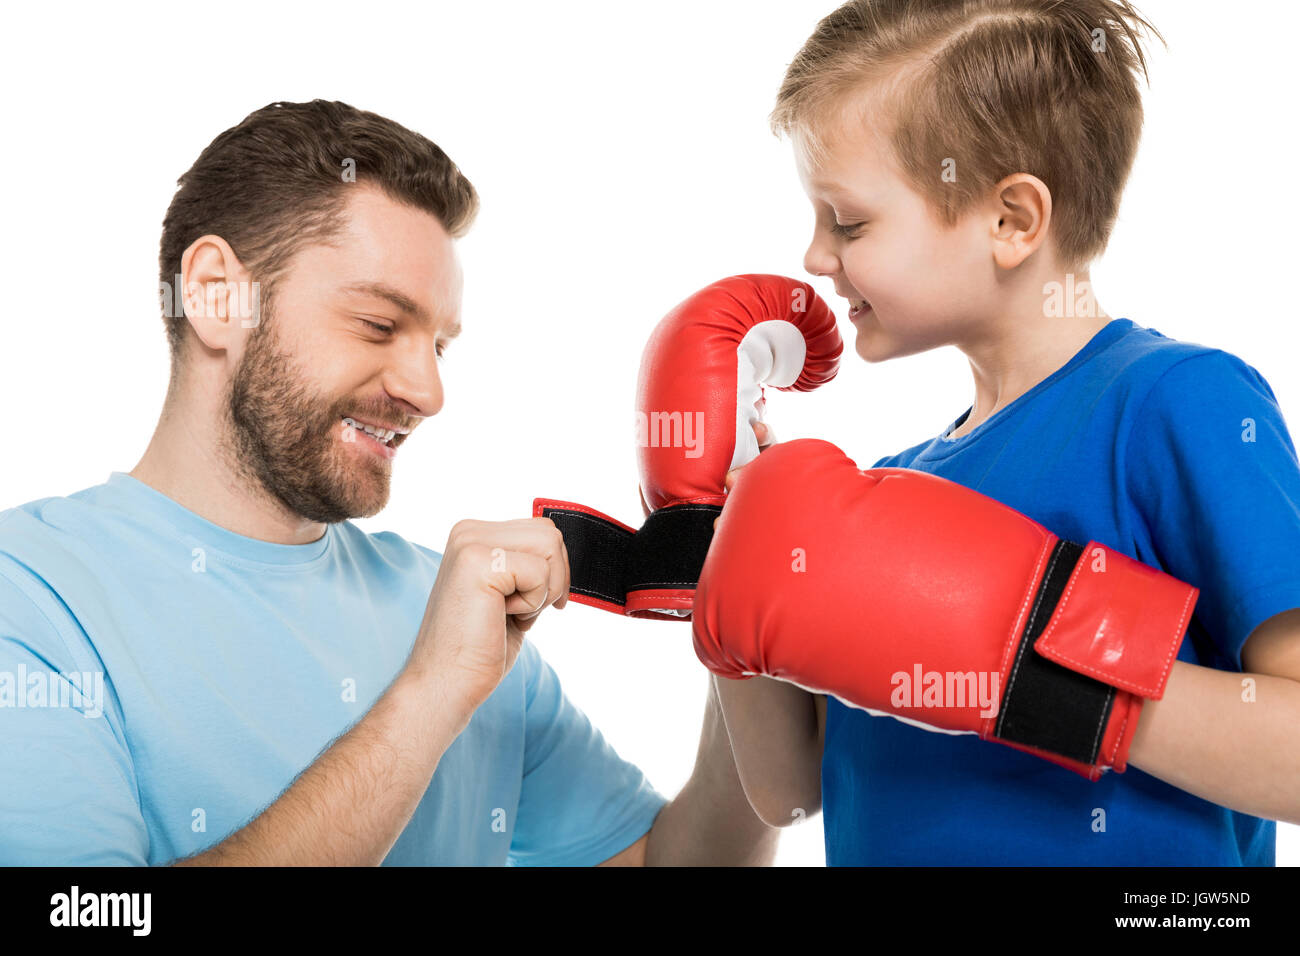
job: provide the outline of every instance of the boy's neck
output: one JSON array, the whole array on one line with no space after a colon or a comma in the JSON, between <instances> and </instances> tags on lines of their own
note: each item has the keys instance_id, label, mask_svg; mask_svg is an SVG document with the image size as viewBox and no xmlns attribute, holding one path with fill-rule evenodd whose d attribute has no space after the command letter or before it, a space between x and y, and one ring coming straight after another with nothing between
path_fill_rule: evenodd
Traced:
<instances>
[{"instance_id":1,"label":"boy's neck","mask_svg":"<svg viewBox=\"0 0 1300 956\"><path fill-rule=\"evenodd\" d=\"M1065 297L1064 315L1054 308L1044 308L1041 301L1034 308L1012 311L1010 319L985 330L977 341L957 344L969 360L975 384L975 396L972 409L966 420L950 437L965 435L1065 365L1100 331L1112 320L1089 294L1081 298ZM1070 280L1073 287L1082 288L1089 276L1082 274Z\"/></svg>"}]
</instances>

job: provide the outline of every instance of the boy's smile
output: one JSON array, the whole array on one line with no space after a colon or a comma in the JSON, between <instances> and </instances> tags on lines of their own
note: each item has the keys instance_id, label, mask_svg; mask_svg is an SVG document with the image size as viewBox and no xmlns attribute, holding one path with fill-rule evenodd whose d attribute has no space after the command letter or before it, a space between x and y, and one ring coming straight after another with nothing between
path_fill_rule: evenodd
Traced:
<instances>
[{"instance_id":1,"label":"boy's smile","mask_svg":"<svg viewBox=\"0 0 1300 956\"><path fill-rule=\"evenodd\" d=\"M830 277L849 307L848 316L859 332L855 347L862 358L873 362L923 351L962 339L982 310L995 278L989 251L990 226L997 224L988 212L971 215L949 230L930 211L924 199L906 184L889 148L877 132L864 123L858 131L845 123L825 139L825 150L815 156L803 134L794 136L799 177L816 213L815 233L805 256L805 268L812 274Z\"/></svg>"}]
</instances>

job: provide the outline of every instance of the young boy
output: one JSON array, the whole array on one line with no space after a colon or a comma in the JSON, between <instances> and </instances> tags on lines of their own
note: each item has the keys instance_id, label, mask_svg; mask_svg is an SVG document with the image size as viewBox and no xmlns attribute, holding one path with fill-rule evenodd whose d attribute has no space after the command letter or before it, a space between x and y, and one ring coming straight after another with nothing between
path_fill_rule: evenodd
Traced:
<instances>
[{"instance_id":1,"label":"young boy","mask_svg":"<svg viewBox=\"0 0 1300 956\"><path fill-rule=\"evenodd\" d=\"M1094 782L1019 749L879 717L778 680L717 680L740 774L753 807L769 825L787 825L823 806L828 864L1274 865L1276 821L1300 818L1300 468L1275 395L1254 367L1221 350L1175 341L1132 320L1105 315L1091 294L1087 266L1105 247L1139 141L1143 114L1135 71L1146 64L1135 31L1153 27L1127 3L1110 0L852 0L823 20L788 69L772 120L794 142L800 178L816 212L816 230L804 263L849 302L858 355L872 363L953 343L970 358L976 399L942 434L874 464L928 471L992 497L1071 541L1098 541L1201 589L1162 700L1145 702L1127 768Z\"/></svg>"}]
</instances>

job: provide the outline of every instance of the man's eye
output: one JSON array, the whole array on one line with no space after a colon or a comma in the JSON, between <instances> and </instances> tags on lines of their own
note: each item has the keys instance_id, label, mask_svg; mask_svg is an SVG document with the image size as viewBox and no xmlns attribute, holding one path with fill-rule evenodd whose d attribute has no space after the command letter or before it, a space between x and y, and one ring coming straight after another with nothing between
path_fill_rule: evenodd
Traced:
<instances>
[{"instance_id":1,"label":"man's eye","mask_svg":"<svg viewBox=\"0 0 1300 956\"><path fill-rule=\"evenodd\" d=\"M440 358L444 356L446 348L445 344L439 343L436 347L436 355Z\"/></svg>"},{"instance_id":2,"label":"man's eye","mask_svg":"<svg viewBox=\"0 0 1300 956\"><path fill-rule=\"evenodd\" d=\"M831 233L844 238L851 239L856 238L853 232L865 224L864 222L842 224L837 222L833 222L830 228Z\"/></svg>"},{"instance_id":3,"label":"man's eye","mask_svg":"<svg viewBox=\"0 0 1300 956\"><path fill-rule=\"evenodd\" d=\"M393 327L365 320L360 320L366 325L382 333L387 334L393 332Z\"/></svg>"}]
</instances>

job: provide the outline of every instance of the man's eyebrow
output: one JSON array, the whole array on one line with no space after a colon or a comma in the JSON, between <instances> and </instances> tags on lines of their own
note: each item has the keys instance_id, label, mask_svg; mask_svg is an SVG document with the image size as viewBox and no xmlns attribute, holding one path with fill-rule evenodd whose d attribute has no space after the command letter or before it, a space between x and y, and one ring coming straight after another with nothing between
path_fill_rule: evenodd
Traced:
<instances>
[{"instance_id":1,"label":"man's eyebrow","mask_svg":"<svg viewBox=\"0 0 1300 956\"><path fill-rule=\"evenodd\" d=\"M380 282L358 282L344 286L343 291L371 296L386 300L404 312L414 316L419 321L427 324L430 318L429 313L411 298L388 284ZM449 339L457 337L462 332L462 325L458 322L445 331L445 337Z\"/></svg>"}]
</instances>

